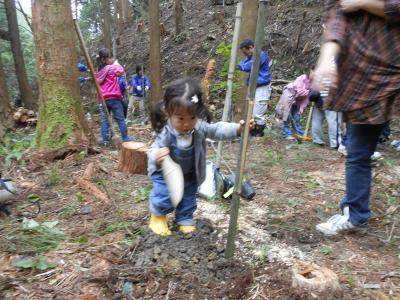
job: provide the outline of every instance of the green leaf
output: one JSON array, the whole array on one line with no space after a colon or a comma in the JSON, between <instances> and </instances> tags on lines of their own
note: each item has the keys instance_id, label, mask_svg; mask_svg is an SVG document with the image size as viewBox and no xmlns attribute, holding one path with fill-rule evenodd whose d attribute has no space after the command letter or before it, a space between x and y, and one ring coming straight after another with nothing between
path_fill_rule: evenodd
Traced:
<instances>
[{"instance_id":1,"label":"green leaf","mask_svg":"<svg viewBox=\"0 0 400 300\"><path fill-rule=\"evenodd\" d=\"M58 221L45 221L47 222L43 222L41 226L43 226L49 229L51 229L55 227L58 223Z\"/></svg>"},{"instance_id":2,"label":"green leaf","mask_svg":"<svg viewBox=\"0 0 400 300\"><path fill-rule=\"evenodd\" d=\"M13 262L13 266L15 267L27 269L28 268L33 268L35 264L33 260L30 258L19 258L21 259L17 259Z\"/></svg>"},{"instance_id":3,"label":"green leaf","mask_svg":"<svg viewBox=\"0 0 400 300\"><path fill-rule=\"evenodd\" d=\"M26 230L34 229L38 227L39 227L39 223L32 219L30 219L24 218L22 222L22 225L23 229L28 229Z\"/></svg>"},{"instance_id":4,"label":"green leaf","mask_svg":"<svg viewBox=\"0 0 400 300\"><path fill-rule=\"evenodd\" d=\"M45 256L39 256L37 259L35 266L35 268L42 271L44 270L51 269L57 266L56 265L56 264L49 262Z\"/></svg>"},{"instance_id":5,"label":"green leaf","mask_svg":"<svg viewBox=\"0 0 400 300\"><path fill-rule=\"evenodd\" d=\"M330 246L325 244L323 245L322 245L320 249L321 253L325 255L329 255L330 254L332 250Z\"/></svg>"},{"instance_id":6,"label":"green leaf","mask_svg":"<svg viewBox=\"0 0 400 300\"><path fill-rule=\"evenodd\" d=\"M28 198L31 202L36 202L40 200L40 196L37 196L39 195L33 193L33 194L28 195L27 199Z\"/></svg>"}]
</instances>

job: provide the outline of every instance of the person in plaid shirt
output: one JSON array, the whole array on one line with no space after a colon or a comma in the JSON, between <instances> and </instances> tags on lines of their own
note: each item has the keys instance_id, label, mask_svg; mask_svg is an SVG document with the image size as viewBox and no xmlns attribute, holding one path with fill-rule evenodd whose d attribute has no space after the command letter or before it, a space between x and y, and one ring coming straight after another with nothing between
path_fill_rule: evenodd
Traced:
<instances>
[{"instance_id":1,"label":"person in plaid shirt","mask_svg":"<svg viewBox=\"0 0 400 300\"><path fill-rule=\"evenodd\" d=\"M329 91L324 104L325 109L343 112L344 119L351 124L348 134L349 138L348 153L346 160L346 194L341 203L342 214L333 216L327 222L316 225L316 229L327 235L334 235L343 231L354 230L366 231L368 220L371 215L369 204L371 181L371 156L375 150L381 133L386 124L395 116L399 115L400 109L400 0L329 0L326 5L326 13L324 39L313 82L313 88L323 92Z\"/></svg>"}]
</instances>

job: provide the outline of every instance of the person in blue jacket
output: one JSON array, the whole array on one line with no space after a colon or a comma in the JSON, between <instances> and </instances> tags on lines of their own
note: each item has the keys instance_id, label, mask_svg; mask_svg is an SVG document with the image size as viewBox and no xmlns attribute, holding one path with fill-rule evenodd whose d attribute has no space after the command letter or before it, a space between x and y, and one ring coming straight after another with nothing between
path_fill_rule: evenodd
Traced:
<instances>
[{"instance_id":1,"label":"person in blue jacket","mask_svg":"<svg viewBox=\"0 0 400 300\"><path fill-rule=\"evenodd\" d=\"M252 136L257 136L261 137L264 136L265 123L265 115L267 111L268 106L268 102L271 96L271 77L269 69L269 63L267 54L263 51L261 53L260 66L258 74L257 82L257 86L255 96L255 100L253 113L253 117L256 123L255 129L250 132ZM240 63L237 67L241 71L249 73L246 83L247 86L249 86L250 74L252 66L252 61L254 50L254 42L249 39L245 39L240 43L240 48L245 57Z\"/></svg>"},{"instance_id":2,"label":"person in blue jacket","mask_svg":"<svg viewBox=\"0 0 400 300\"><path fill-rule=\"evenodd\" d=\"M81 62L77 64L78 71L84 73L82 72L87 72L88 70L88 69L87 65ZM80 75L79 78L80 87L82 87L84 83L86 80L86 78L84 76Z\"/></svg>"},{"instance_id":3,"label":"person in blue jacket","mask_svg":"<svg viewBox=\"0 0 400 300\"><path fill-rule=\"evenodd\" d=\"M121 75L123 76L118 77L118 82L121 92L122 96L122 100L124 112L124 116L125 118L127 117L128 105L126 100L125 93L127 90L127 84L125 75Z\"/></svg>"},{"instance_id":4,"label":"person in blue jacket","mask_svg":"<svg viewBox=\"0 0 400 300\"><path fill-rule=\"evenodd\" d=\"M135 103L136 101L139 105L139 114L140 118L146 122L147 116L145 105L145 98L147 93L151 87L149 78L143 74L144 70L140 65L136 65L136 74L132 76L131 82L132 90L132 96L129 97L128 112L128 120L131 120L133 111L133 107L136 106Z\"/></svg>"}]
</instances>

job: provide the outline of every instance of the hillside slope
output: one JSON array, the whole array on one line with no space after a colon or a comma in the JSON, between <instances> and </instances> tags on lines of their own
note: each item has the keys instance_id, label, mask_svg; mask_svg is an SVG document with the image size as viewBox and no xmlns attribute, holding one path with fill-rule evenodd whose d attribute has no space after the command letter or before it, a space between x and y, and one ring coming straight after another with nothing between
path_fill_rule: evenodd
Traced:
<instances>
[{"instance_id":1,"label":"hillside slope","mask_svg":"<svg viewBox=\"0 0 400 300\"><path fill-rule=\"evenodd\" d=\"M211 4L209 0L204 1L188 0L184 1L184 32L175 37L174 1L170 0L161 5L160 10L161 15L160 20L166 30L166 34L161 39L162 78L164 85L177 78L184 76L192 76L199 78L204 74L207 61L211 58L217 59L217 76L223 65L223 58L214 53L221 42L231 43L234 28L234 18L236 5L224 6ZM268 54L272 65L271 70L273 79L286 79L290 80L308 69L316 60L318 54L321 31L322 33L321 19L323 8L322 1L304 1L276 1L269 8L264 47ZM137 24L125 30L121 37L118 51L121 62L125 64L129 75L133 72L136 64L149 65L149 32L148 21L146 20L141 31L137 31ZM300 27L303 22L303 28L300 34ZM299 37L298 47L295 46ZM304 20L302 15L306 13Z\"/></svg>"}]
</instances>

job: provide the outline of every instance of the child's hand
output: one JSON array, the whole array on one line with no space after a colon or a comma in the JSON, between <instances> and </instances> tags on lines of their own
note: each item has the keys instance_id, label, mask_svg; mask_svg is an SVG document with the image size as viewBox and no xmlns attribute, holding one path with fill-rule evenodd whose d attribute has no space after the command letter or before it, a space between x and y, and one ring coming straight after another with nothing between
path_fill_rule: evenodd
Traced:
<instances>
[{"instance_id":1,"label":"child's hand","mask_svg":"<svg viewBox=\"0 0 400 300\"><path fill-rule=\"evenodd\" d=\"M239 126L237 132L238 135L240 135L243 128L245 124L245 121L244 120L240 120L239 122ZM255 128L255 123L254 119L251 119L249 125L249 129L251 130Z\"/></svg>"},{"instance_id":2,"label":"child's hand","mask_svg":"<svg viewBox=\"0 0 400 300\"><path fill-rule=\"evenodd\" d=\"M164 148L160 148L157 153L156 158L156 163L157 165L161 165L161 164L165 158L165 157L169 155L170 152L168 147L162 147Z\"/></svg>"}]
</instances>

